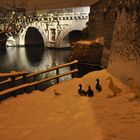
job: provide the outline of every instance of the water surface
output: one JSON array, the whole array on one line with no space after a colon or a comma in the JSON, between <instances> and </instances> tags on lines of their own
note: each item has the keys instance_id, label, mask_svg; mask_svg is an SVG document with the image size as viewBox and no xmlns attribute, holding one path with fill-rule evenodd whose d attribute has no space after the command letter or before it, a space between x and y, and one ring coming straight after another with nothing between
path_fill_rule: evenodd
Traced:
<instances>
[{"instance_id":1,"label":"water surface","mask_svg":"<svg viewBox=\"0 0 140 140\"><path fill-rule=\"evenodd\" d=\"M47 48L40 46L31 46L33 47L28 46L18 47L20 46L16 46L14 47L7 47L5 51L0 52L0 72L9 72L14 70L15 71L28 71L29 73L33 72L42 71L57 65L66 63L69 61L70 53L71 55L71 50L69 49L53 49ZM42 75L40 76L42 77L48 77L53 75L57 72L53 71ZM60 69L60 73L62 73L69 70L69 67L64 68ZM66 76L62 78L60 79L69 79L70 77L71 76Z\"/></svg>"}]
</instances>

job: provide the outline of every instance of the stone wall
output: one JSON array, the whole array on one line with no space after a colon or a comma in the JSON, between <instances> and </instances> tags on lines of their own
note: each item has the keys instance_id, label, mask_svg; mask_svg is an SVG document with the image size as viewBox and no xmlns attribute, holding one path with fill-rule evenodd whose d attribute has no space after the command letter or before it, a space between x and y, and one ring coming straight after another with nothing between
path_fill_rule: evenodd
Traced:
<instances>
[{"instance_id":1,"label":"stone wall","mask_svg":"<svg viewBox=\"0 0 140 140\"><path fill-rule=\"evenodd\" d=\"M117 10L117 16L115 24L111 46L111 55L110 62L111 62L108 67L108 70L115 75L121 79L125 82L127 82L127 80L129 77L133 77L140 87L140 82L139 84L140 78L140 73L139 75L140 67L140 1L138 0L132 0L134 1L128 0L120 0L118 1Z\"/></svg>"},{"instance_id":2,"label":"stone wall","mask_svg":"<svg viewBox=\"0 0 140 140\"><path fill-rule=\"evenodd\" d=\"M104 43L105 47L110 48L111 46L112 35L113 33L116 17L116 6L117 0L112 0L114 1L108 0L101 0L95 4L91 6L91 8L89 16L89 37L90 39L94 39L103 37L104 39Z\"/></svg>"},{"instance_id":3,"label":"stone wall","mask_svg":"<svg viewBox=\"0 0 140 140\"><path fill-rule=\"evenodd\" d=\"M140 80L140 73L139 75L140 67L140 0L100 0L99 2L91 6L91 10L89 20L89 33L90 39L94 39L96 38L103 37L104 39L104 44L105 46L103 52L102 59L102 63L108 70L110 72L121 79L123 81L127 83L128 83L127 79L132 76L138 84L136 85L140 86L140 83L138 83Z\"/></svg>"},{"instance_id":4,"label":"stone wall","mask_svg":"<svg viewBox=\"0 0 140 140\"><path fill-rule=\"evenodd\" d=\"M116 4L117 6L117 0L100 0L100 1L93 5L91 7L89 18L89 38L94 40L100 38L102 38L104 41L104 45L102 61L102 65L106 68L108 66L109 60L110 52L112 37L114 29L117 13Z\"/></svg>"},{"instance_id":5,"label":"stone wall","mask_svg":"<svg viewBox=\"0 0 140 140\"><path fill-rule=\"evenodd\" d=\"M94 64L101 65L101 58L102 54L103 46L97 43L90 44L82 43L84 44L80 43L76 42L78 43L75 43L72 47L71 62L72 60L76 60L76 58L79 62L80 63L85 63Z\"/></svg>"}]
</instances>

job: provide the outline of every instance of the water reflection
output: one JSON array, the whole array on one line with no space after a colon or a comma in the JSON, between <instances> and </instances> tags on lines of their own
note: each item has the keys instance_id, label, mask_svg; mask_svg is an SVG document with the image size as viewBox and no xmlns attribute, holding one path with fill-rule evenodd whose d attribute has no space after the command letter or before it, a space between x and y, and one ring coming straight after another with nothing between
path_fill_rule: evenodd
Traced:
<instances>
[{"instance_id":1,"label":"water reflection","mask_svg":"<svg viewBox=\"0 0 140 140\"><path fill-rule=\"evenodd\" d=\"M39 66L43 59L44 54L45 50L44 51L44 46L40 46L36 47L37 46L26 47L25 45L25 49L27 60L30 64L30 65L35 66L33 65Z\"/></svg>"},{"instance_id":2,"label":"water reflection","mask_svg":"<svg viewBox=\"0 0 140 140\"><path fill-rule=\"evenodd\" d=\"M0 56L5 56L7 52L6 46L5 48L3 47L4 48L0 48ZM1 47L1 46L0 45L0 47Z\"/></svg>"},{"instance_id":3,"label":"water reflection","mask_svg":"<svg viewBox=\"0 0 140 140\"><path fill-rule=\"evenodd\" d=\"M21 71L25 70L29 72L40 71L45 70L54 66L68 62L70 55L71 51L67 49L52 49L41 47L28 48L24 47L20 47L16 46L17 47L8 47L4 54L1 51L0 58L0 72L9 72L12 70ZM53 71L42 75L42 77L48 77L53 75L57 72L55 71ZM60 69L60 73L62 73L69 70L69 68L68 67ZM61 78L62 80L65 79L69 79L70 77L69 76Z\"/></svg>"}]
</instances>

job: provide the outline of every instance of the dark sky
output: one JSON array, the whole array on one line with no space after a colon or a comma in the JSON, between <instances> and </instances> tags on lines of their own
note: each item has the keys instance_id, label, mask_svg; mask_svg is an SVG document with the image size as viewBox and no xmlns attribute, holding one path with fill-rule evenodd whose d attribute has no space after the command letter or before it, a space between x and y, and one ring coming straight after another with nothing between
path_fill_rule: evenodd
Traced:
<instances>
[{"instance_id":1,"label":"dark sky","mask_svg":"<svg viewBox=\"0 0 140 140\"><path fill-rule=\"evenodd\" d=\"M35 9L36 6L36 9L44 9L48 8L46 9L55 8L53 9L58 8L62 8L71 7L86 6L92 5L94 3L98 1L99 0L27 0L27 7L27 8L32 10ZM0 0L0 5L5 4L10 4L8 3L12 4L13 1L15 1L15 2L17 6L20 2L21 1L26 1L26 0Z\"/></svg>"}]
</instances>

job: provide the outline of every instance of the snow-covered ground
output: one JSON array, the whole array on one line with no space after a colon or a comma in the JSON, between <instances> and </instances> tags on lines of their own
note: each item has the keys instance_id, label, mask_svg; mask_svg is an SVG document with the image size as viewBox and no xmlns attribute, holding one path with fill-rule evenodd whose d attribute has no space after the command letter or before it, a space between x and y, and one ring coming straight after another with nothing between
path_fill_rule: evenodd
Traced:
<instances>
[{"instance_id":1,"label":"snow-covered ground","mask_svg":"<svg viewBox=\"0 0 140 140\"><path fill-rule=\"evenodd\" d=\"M122 83L117 79L113 77L113 81L116 86L122 89L122 92L117 96L109 98L112 94L111 88L108 87L109 83L107 79L108 75L112 77L106 70L101 70L103 71L92 72L88 74L81 78L75 78L69 81L64 82L53 86L49 88L44 91L35 91L29 94L20 95L15 98L10 98L0 103L0 139L3 140L140 140L140 102L137 100L131 100L134 95L130 92L128 87ZM88 85L92 85L91 86L95 93L95 97L87 97L78 95L78 86L80 82L82 84L84 89L87 90ZM95 89L96 77L100 79L103 91L97 93ZM56 96L54 93L54 89L62 95Z\"/></svg>"}]
</instances>

